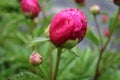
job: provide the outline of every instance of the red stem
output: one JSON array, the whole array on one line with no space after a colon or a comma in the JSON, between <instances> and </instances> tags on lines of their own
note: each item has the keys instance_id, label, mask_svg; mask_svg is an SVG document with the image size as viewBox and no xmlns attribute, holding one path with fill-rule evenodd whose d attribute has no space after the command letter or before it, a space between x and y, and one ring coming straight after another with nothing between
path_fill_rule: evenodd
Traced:
<instances>
[{"instance_id":1,"label":"red stem","mask_svg":"<svg viewBox=\"0 0 120 80\"><path fill-rule=\"evenodd\" d=\"M96 15L94 15L93 14L95 23L97 30L98 34L100 38L101 44L101 46L103 46L103 42L101 32L99 26L97 22Z\"/></svg>"}]
</instances>

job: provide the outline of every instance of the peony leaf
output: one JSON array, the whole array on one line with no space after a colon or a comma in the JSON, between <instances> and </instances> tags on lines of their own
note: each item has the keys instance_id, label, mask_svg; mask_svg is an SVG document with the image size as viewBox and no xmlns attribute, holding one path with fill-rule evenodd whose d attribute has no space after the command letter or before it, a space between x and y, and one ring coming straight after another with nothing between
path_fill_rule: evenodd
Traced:
<instances>
[{"instance_id":1,"label":"peony leaf","mask_svg":"<svg viewBox=\"0 0 120 80\"><path fill-rule=\"evenodd\" d=\"M34 39L30 42L34 43L38 42L49 41L49 38L43 37L39 37Z\"/></svg>"},{"instance_id":2,"label":"peony leaf","mask_svg":"<svg viewBox=\"0 0 120 80\"><path fill-rule=\"evenodd\" d=\"M79 57L75 52L69 49L65 49L69 52L68 53L72 54L76 57Z\"/></svg>"},{"instance_id":3,"label":"peony leaf","mask_svg":"<svg viewBox=\"0 0 120 80\"><path fill-rule=\"evenodd\" d=\"M93 31L91 27L88 27L88 28L87 32L86 37L92 41L90 42L92 42L98 46L99 44L99 40L97 36L96 36L94 32L93 34Z\"/></svg>"},{"instance_id":4,"label":"peony leaf","mask_svg":"<svg viewBox=\"0 0 120 80\"><path fill-rule=\"evenodd\" d=\"M117 19L118 17L117 21L115 21L115 19L117 15L117 13L114 13L111 17L110 15L109 26L109 31L111 32L113 29L113 25L114 27L114 31L115 33L119 30L120 26L120 22L119 17L118 15ZM116 23L116 25L115 27L114 24L114 20Z\"/></svg>"},{"instance_id":5,"label":"peony leaf","mask_svg":"<svg viewBox=\"0 0 120 80\"><path fill-rule=\"evenodd\" d=\"M16 34L18 38L24 42L25 43L27 43L29 39L28 36L20 32L17 32Z\"/></svg>"},{"instance_id":6,"label":"peony leaf","mask_svg":"<svg viewBox=\"0 0 120 80\"><path fill-rule=\"evenodd\" d=\"M46 42L44 41L49 41L49 38L43 37L37 37L39 38L35 38L31 41L30 42L28 46L29 47L30 47L36 44L37 43Z\"/></svg>"},{"instance_id":7,"label":"peony leaf","mask_svg":"<svg viewBox=\"0 0 120 80\"><path fill-rule=\"evenodd\" d=\"M30 72L23 72L19 73L13 76L9 77L9 79L7 80L40 80L42 79L38 76Z\"/></svg>"}]
</instances>

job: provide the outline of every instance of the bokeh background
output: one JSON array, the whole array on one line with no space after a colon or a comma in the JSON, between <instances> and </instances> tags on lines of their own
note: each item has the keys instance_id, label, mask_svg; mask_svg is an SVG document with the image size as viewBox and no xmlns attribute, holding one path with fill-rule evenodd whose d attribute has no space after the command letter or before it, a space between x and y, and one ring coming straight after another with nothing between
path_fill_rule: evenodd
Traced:
<instances>
[{"instance_id":1,"label":"bokeh background","mask_svg":"<svg viewBox=\"0 0 120 80\"><path fill-rule=\"evenodd\" d=\"M58 73L57 80L92 80L94 75L97 61L99 53L98 48L100 47L99 44L99 38L96 29L93 17L89 12L89 8L93 5L96 4L100 6L101 10L101 14L97 16L97 20L100 27L104 43L105 43L107 39L104 33L104 29L109 28L111 22L110 21L115 18L114 17L116 14L118 7L110 0L86 0L85 6L80 6L73 1L75 0L40 0L39 2L45 13L45 15L44 16L42 12L40 12L38 18L34 21L36 21L36 25L33 30L33 32L34 38L38 38L39 39L37 40L30 41L32 40L31 30L31 26L33 25L31 20L23 14L19 0L0 0L0 80L45 80L42 75L42 74L37 67L32 66L30 62L29 61L29 57L32 53L32 49L31 45L34 45L38 47L34 50L39 53L43 56L44 62L40 65L43 70L49 78L50 76L50 71L49 67L50 63L50 53L52 53L53 59L53 66L55 65L56 57L56 48L49 42L51 41L41 42L40 38L44 36L45 36L45 31L48 26L49 25L53 15L64 9L74 7L74 8L78 8L80 9L86 14L88 22L88 30L85 38L81 43L80 41L79 45L73 48L72 51L64 50L63 54L61 58L60 66L60 70ZM101 73L102 73L99 79L100 80L120 80L120 49L120 36L119 38L120 30L119 26L120 24L120 20L116 31L114 34L111 42L103 56L100 66ZM102 23L102 18L104 14L108 15L109 19L106 23ZM55 67L54 67L53 67L53 71L54 71ZM76 57L76 55L78 56L80 57Z\"/></svg>"}]
</instances>

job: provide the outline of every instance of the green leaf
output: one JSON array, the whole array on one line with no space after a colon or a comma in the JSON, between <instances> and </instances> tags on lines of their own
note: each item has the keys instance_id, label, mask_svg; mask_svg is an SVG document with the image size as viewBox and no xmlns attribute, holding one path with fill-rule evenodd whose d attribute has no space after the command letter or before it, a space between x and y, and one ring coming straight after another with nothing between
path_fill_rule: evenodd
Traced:
<instances>
[{"instance_id":1,"label":"green leaf","mask_svg":"<svg viewBox=\"0 0 120 80\"><path fill-rule=\"evenodd\" d=\"M98 46L99 44L99 40L97 36L96 36L94 32L93 34L93 29L90 27L89 26L87 32L86 37L91 40L91 42Z\"/></svg>"},{"instance_id":2,"label":"green leaf","mask_svg":"<svg viewBox=\"0 0 120 80\"><path fill-rule=\"evenodd\" d=\"M69 49L66 49L68 52L69 53L75 56L75 57L79 57L75 52Z\"/></svg>"},{"instance_id":3,"label":"green leaf","mask_svg":"<svg viewBox=\"0 0 120 80\"><path fill-rule=\"evenodd\" d=\"M21 39L24 43L27 43L29 39L27 35L23 34L24 33L17 32L17 34L16 34L20 40Z\"/></svg>"},{"instance_id":4,"label":"green leaf","mask_svg":"<svg viewBox=\"0 0 120 80\"><path fill-rule=\"evenodd\" d=\"M109 30L111 32L114 26L114 32L116 33L116 31L120 29L120 20L118 19L115 21L115 19L117 15L117 13L115 13L110 17L110 20L109 20ZM116 26L114 24L116 22ZM117 17L118 18L118 17ZM114 21L115 21L115 22Z\"/></svg>"},{"instance_id":5,"label":"green leaf","mask_svg":"<svg viewBox=\"0 0 120 80\"><path fill-rule=\"evenodd\" d=\"M75 57L72 56L70 57L65 61L64 60L64 65L61 65L61 68L59 72L59 77L58 75L59 80L63 80L64 79L63 76L66 75L65 77L67 77L66 73L67 74L69 74L68 76L70 77L70 71L71 67L74 65ZM63 63L62 60L61 62Z\"/></svg>"},{"instance_id":6,"label":"green leaf","mask_svg":"<svg viewBox=\"0 0 120 80\"><path fill-rule=\"evenodd\" d=\"M120 70L118 69L108 69L103 73L102 74L99 79L100 80L120 80ZM113 73L114 73L114 74L113 75Z\"/></svg>"},{"instance_id":7,"label":"green leaf","mask_svg":"<svg viewBox=\"0 0 120 80\"><path fill-rule=\"evenodd\" d=\"M40 42L49 41L49 38L43 37L39 37L37 38L36 38L31 41L32 43L36 43Z\"/></svg>"},{"instance_id":8,"label":"green leaf","mask_svg":"<svg viewBox=\"0 0 120 80\"><path fill-rule=\"evenodd\" d=\"M35 38L31 41L30 42L28 46L29 47L35 45L37 43L46 42L44 41L49 41L49 38L43 37L37 37L39 38Z\"/></svg>"},{"instance_id":9,"label":"green leaf","mask_svg":"<svg viewBox=\"0 0 120 80\"><path fill-rule=\"evenodd\" d=\"M109 29L111 32L112 27L116 14L114 14L110 17L109 24Z\"/></svg>"},{"instance_id":10,"label":"green leaf","mask_svg":"<svg viewBox=\"0 0 120 80\"><path fill-rule=\"evenodd\" d=\"M42 79L38 76L30 72L23 72L19 73L9 78L9 80L40 80Z\"/></svg>"}]
</instances>

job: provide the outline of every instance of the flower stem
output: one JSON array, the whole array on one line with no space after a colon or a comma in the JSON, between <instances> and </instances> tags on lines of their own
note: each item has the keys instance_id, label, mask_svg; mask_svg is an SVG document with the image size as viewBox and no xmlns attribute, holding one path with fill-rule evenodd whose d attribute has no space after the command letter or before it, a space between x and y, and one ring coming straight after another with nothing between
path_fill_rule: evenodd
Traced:
<instances>
[{"instance_id":1,"label":"flower stem","mask_svg":"<svg viewBox=\"0 0 120 80\"><path fill-rule=\"evenodd\" d=\"M95 76L94 74L94 79L92 80L98 80L98 79L100 75L99 66L100 68L100 62L102 58L102 56L108 45L110 41L113 34L115 28L118 20L117 19L118 16L120 12L120 8L119 8L116 16L112 25L112 30L111 28L110 36L109 36L107 41L103 47L102 47L100 51L99 56L96 67Z\"/></svg>"},{"instance_id":2,"label":"flower stem","mask_svg":"<svg viewBox=\"0 0 120 80\"><path fill-rule=\"evenodd\" d=\"M36 24L34 20L36 18L33 18L32 20L31 18L32 24L30 28L31 36L33 40L34 37L34 30L36 26Z\"/></svg>"},{"instance_id":3,"label":"flower stem","mask_svg":"<svg viewBox=\"0 0 120 80\"><path fill-rule=\"evenodd\" d=\"M52 54L52 48L50 48L50 80L52 80L52 64L53 62L52 57L53 59Z\"/></svg>"},{"instance_id":4,"label":"flower stem","mask_svg":"<svg viewBox=\"0 0 120 80\"><path fill-rule=\"evenodd\" d=\"M59 47L57 50L57 57L56 66L54 74L53 80L56 80L58 70L59 66L60 59L62 51L61 47L60 49Z\"/></svg>"},{"instance_id":5,"label":"flower stem","mask_svg":"<svg viewBox=\"0 0 120 80\"><path fill-rule=\"evenodd\" d=\"M100 38L101 44L101 46L103 46L103 42L101 32L99 26L97 22L96 15L94 15L93 14L95 23L97 30L98 34Z\"/></svg>"},{"instance_id":6,"label":"flower stem","mask_svg":"<svg viewBox=\"0 0 120 80\"><path fill-rule=\"evenodd\" d=\"M34 37L34 30L36 26L35 19L36 18L31 18L32 25L31 25L30 29L31 37L31 41ZM32 51L35 51L33 50L37 47L36 46L32 46Z\"/></svg>"},{"instance_id":7,"label":"flower stem","mask_svg":"<svg viewBox=\"0 0 120 80\"><path fill-rule=\"evenodd\" d=\"M45 80L49 80L48 79L44 72L39 65L38 68L42 74L45 79Z\"/></svg>"},{"instance_id":8,"label":"flower stem","mask_svg":"<svg viewBox=\"0 0 120 80\"><path fill-rule=\"evenodd\" d=\"M41 11L44 19L46 18L46 16L44 8L46 5L46 1L43 1L43 5L40 7L42 7Z\"/></svg>"}]
</instances>

